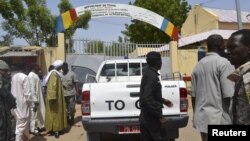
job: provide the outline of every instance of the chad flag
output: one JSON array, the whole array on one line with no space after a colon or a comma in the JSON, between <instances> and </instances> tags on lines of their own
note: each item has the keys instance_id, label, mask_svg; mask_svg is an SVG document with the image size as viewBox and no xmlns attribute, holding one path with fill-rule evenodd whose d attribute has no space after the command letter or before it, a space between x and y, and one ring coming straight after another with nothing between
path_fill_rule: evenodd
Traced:
<instances>
[{"instance_id":1,"label":"chad flag","mask_svg":"<svg viewBox=\"0 0 250 141\"><path fill-rule=\"evenodd\" d=\"M164 18L161 26L161 30L163 31L168 35L175 41L179 40L178 39L178 28L172 24L172 23L168 21Z\"/></svg>"},{"instance_id":2,"label":"chad flag","mask_svg":"<svg viewBox=\"0 0 250 141\"><path fill-rule=\"evenodd\" d=\"M60 16L56 17L55 33L62 32L67 29L76 21L77 17L77 15L75 9L70 9L72 10L66 11L66 12L61 14Z\"/></svg>"}]
</instances>

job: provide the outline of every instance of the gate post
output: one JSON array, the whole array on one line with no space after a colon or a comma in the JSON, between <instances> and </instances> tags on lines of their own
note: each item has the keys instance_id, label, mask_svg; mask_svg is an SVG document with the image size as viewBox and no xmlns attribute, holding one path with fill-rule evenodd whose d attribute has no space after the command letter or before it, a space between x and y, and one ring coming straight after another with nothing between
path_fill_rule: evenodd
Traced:
<instances>
[{"instance_id":1,"label":"gate post","mask_svg":"<svg viewBox=\"0 0 250 141\"><path fill-rule=\"evenodd\" d=\"M179 72L179 68L178 57L178 48L177 43L176 41L172 41L169 43L170 49L170 53L171 67L172 73L177 72Z\"/></svg>"},{"instance_id":2,"label":"gate post","mask_svg":"<svg viewBox=\"0 0 250 141\"><path fill-rule=\"evenodd\" d=\"M65 44L64 37L64 33L58 33L58 47L56 49L56 59L60 59L61 60L66 61L65 58L66 54L65 56Z\"/></svg>"}]
</instances>

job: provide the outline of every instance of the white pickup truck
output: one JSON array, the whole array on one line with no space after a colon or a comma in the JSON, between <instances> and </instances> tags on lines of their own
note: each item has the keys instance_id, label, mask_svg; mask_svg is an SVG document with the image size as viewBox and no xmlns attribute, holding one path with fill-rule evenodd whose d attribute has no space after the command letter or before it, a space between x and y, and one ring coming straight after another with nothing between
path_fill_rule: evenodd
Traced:
<instances>
[{"instance_id":1,"label":"white pickup truck","mask_svg":"<svg viewBox=\"0 0 250 141\"><path fill-rule=\"evenodd\" d=\"M122 60L107 60L102 63L95 77L95 82L89 83L86 80L82 88L82 120L83 126L87 133L87 137L88 141L100 141L102 133L123 134L140 134L139 119L140 110L139 103L139 95L140 83L142 75L142 71L145 66L147 66L145 59L124 59ZM179 135L179 129L186 126L189 118L187 113L188 107L187 92L185 82L181 80L176 81L168 80L161 80L162 88L162 96L167 99L171 100L174 106L170 108L166 107L163 108L163 114L167 121L167 133L169 141L174 141ZM90 77L86 77L88 80Z\"/></svg>"}]
</instances>

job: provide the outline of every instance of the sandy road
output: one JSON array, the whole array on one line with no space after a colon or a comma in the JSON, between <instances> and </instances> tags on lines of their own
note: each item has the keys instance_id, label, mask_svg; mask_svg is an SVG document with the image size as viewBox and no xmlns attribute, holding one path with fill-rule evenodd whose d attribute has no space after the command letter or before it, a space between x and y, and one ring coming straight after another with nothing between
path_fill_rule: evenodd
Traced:
<instances>
[{"instance_id":1,"label":"sandy road","mask_svg":"<svg viewBox=\"0 0 250 141\"><path fill-rule=\"evenodd\" d=\"M53 136L48 135L47 132L43 132L42 135L43 136L31 136L31 141L86 141L86 135L84 129L83 130L81 119L82 119L81 114L81 110L80 105L77 105L76 108L75 123L72 127L65 130L65 134L64 132L59 138L56 138Z\"/></svg>"},{"instance_id":2,"label":"sandy road","mask_svg":"<svg viewBox=\"0 0 250 141\"><path fill-rule=\"evenodd\" d=\"M42 133L42 136L31 136L31 141L87 141L86 137L86 133L83 128L82 126L81 119L81 110L80 105L77 105L76 108L77 113L76 111L75 123L72 127L67 129L58 139L53 136L50 136L45 132ZM189 112L188 112L190 116L188 126L184 128L181 128L179 134L179 138L175 141L201 141L199 134L192 126L192 112L191 101L190 101L189 102ZM139 136L137 135L120 136L116 136L106 135L103 141L139 141ZM189 96L189 101L190 99L190 97Z\"/></svg>"}]
</instances>

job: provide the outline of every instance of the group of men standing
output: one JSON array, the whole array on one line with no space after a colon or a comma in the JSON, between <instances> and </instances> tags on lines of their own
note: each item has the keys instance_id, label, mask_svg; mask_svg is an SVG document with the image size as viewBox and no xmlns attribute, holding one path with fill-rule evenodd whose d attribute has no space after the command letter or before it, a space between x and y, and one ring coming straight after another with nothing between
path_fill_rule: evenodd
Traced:
<instances>
[{"instance_id":1,"label":"group of men standing","mask_svg":"<svg viewBox=\"0 0 250 141\"><path fill-rule=\"evenodd\" d=\"M70 118L74 118L75 106L75 97L78 91L76 75L74 73L68 70L68 64L60 60L56 60L53 64L54 69L50 71L44 80L46 85L44 93L42 91L42 84L38 74L40 69L37 64L31 65L31 68L29 74L25 75L23 66L17 66L15 74L11 77L9 74L9 67L4 61L0 60L0 109L1 113L0 118L0 141L7 141L11 140L12 135L12 131L11 126L13 126L10 120L12 116L15 117L15 141L28 141L30 133L36 135L40 135L40 131L47 130L57 138L59 137L59 132L63 130L68 127L67 115L68 105L72 108L73 117ZM73 94L69 95L67 91L74 92ZM64 93L68 94L65 96L69 96L72 98L65 97ZM63 74L59 71L63 68ZM72 125L72 119L70 123Z\"/></svg>"},{"instance_id":2,"label":"group of men standing","mask_svg":"<svg viewBox=\"0 0 250 141\"><path fill-rule=\"evenodd\" d=\"M201 59L195 67L192 74L192 86L191 91L193 111L193 126L200 132L202 141L207 141L208 137L208 125L250 125L250 29L243 29L235 32L231 35L227 43L227 48L225 48L224 40L222 36L217 34L210 35L207 39L207 46L208 52L205 57ZM141 111L140 116L141 138L142 141L161 141L166 140L164 130L166 121L162 115L163 104L170 107L174 104L170 101L162 98L161 85L158 76L159 75L158 71L161 67L161 57L159 52L149 52L146 56L148 67L144 69L140 87L140 103Z\"/></svg>"},{"instance_id":3,"label":"group of men standing","mask_svg":"<svg viewBox=\"0 0 250 141\"><path fill-rule=\"evenodd\" d=\"M10 77L8 73L9 69L9 66L4 61L0 60L0 141L8 141L12 139L12 134L11 113L11 109L15 109L16 108L16 104L15 99L11 93L10 92Z\"/></svg>"},{"instance_id":4,"label":"group of men standing","mask_svg":"<svg viewBox=\"0 0 250 141\"><path fill-rule=\"evenodd\" d=\"M227 48L225 48L224 41L221 35L215 34L208 37L207 42L208 53L205 57L201 59L195 67L192 74L192 87L191 91L192 101L194 116L193 122L194 126L201 134L202 141L207 141L208 137L208 125L226 125L230 124L239 125L249 125L250 123L250 61L250 29L243 29L235 32L231 35L227 43Z\"/></svg>"}]
</instances>

